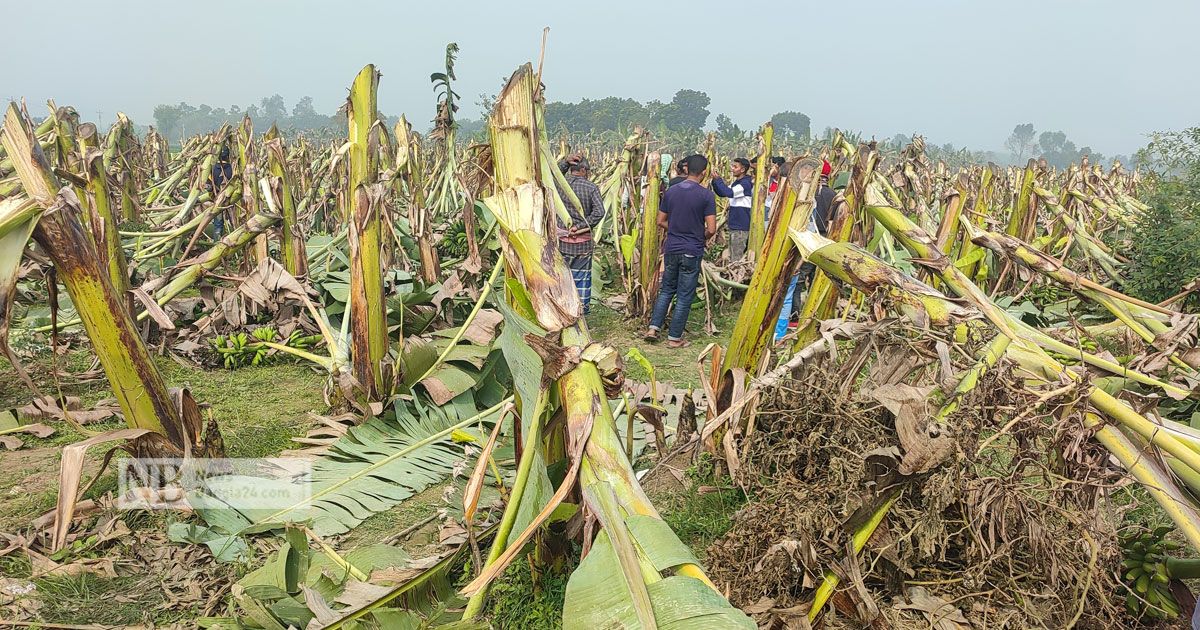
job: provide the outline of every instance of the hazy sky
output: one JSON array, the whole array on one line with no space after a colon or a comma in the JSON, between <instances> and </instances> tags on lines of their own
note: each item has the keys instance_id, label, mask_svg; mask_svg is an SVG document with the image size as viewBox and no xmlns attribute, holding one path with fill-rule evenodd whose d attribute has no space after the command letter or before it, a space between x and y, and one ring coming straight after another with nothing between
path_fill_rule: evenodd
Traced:
<instances>
[{"instance_id":1,"label":"hazy sky","mask_svg":"<svg viewBox=\"0 0 1200 630\"><path fill-rule=\"evenodd\" d=\"M840 2L670 2L615 0L572 2L379 1L183 0L57 0L49 4L6 0L6 61L0 65L0 97L24 97L38 110L47 98L76 107L86 119L109 123L118 109L142 124L151 124L154 104L180 102L243 107L269 94L280 93L291 107L300 96L311 95L318 110L331 113L344 99L351 79L366 62L381 69L380 109L391 115L405 113L418 124L432 118L435 99L428 74L441 70L445 44L454 40L462 48L456 70L464 115L478 117L478 94L493 93L518 64L537 58L542 26L551 26L544 76L551 101L613 95L666 101L681 87L708 92L713 113L724 112L744 128L756 126L778 110L798 110L811 115L814 130L840 126L887 138L896 133L922 133L933 142L999 149L1016 123L1033 122L1038 131L1062 129L1075 142L1107 154L1131 152L1143 144L1146 132L1200 125L1200 35L1200 3L1193 0L1127 2L1075 0L931 0Z\"/></svg>"}]
</instances>

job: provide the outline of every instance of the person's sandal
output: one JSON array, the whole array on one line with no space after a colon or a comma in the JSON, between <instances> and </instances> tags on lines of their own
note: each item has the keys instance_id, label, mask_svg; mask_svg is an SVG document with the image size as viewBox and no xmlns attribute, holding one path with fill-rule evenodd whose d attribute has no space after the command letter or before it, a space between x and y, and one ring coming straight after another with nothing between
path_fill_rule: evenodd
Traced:
<instances>
[{"instance_id":1,"label":"person's sandal","mask_svg":"<svg viewBox=\"0 0 1200 630\"><path fill-rule=\"evenodd\" d=\"M669 348L675 349L688 347L691 343L689 341L682 339L676 340L668 340L664 345Z\"/></svg>"},{"instance_id":2,"label":"person's sandal","mask_svg":"<svg viewBox=\"0 0 1200 630\"><path fill-rule=\"evenodd\" d=\"M649 330L642 336L642 340L646 342L657 342L659 338L657 330Z\"/></svg>"}]
</instances>

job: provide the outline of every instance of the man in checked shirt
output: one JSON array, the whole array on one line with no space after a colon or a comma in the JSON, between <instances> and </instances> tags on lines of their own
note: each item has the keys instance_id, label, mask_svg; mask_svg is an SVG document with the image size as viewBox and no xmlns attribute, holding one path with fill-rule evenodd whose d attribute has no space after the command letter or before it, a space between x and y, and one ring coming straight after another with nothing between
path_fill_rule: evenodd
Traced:
<instances>
[{"instance_id":1,"label":"man in checked shirt","mask_svg":"<svg viewBox=\"0 0 1200 630\"><path fill-rule=\"evenodd\" d=\"M571 156L567 161L566 180L582 206L582 214L565 194L561 195L573 222L570 227L565 226L559 218L558 228L559 250L571 272L585 315L589 314L592 282L592 261L594 249L592 230L604 218L605 210L599 187L588 179L590 169L587 160L581 156Z\"/></svg>"}]
</instances>

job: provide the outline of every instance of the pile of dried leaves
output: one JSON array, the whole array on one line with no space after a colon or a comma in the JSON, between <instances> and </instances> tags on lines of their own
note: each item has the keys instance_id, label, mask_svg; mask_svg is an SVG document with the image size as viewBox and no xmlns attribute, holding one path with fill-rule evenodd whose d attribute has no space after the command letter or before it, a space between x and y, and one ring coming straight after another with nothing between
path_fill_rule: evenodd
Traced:
<instances>
[{"instance_id":1,"label":"pile of dried leaves","mask_svg":"<svg viewBox=\"0 0 1200 630\"><path fill-rule=\"evenodd\" d=\"M1126 480L1084 430L1075 391L1031 392L1004 362L982 378L941 430L921 425L937 411L936 382L947 392L955 385L947 376L968 366L973 349L956 347L950 352L918 333L894 330L862 339L852 352L820 364L809 364L762 395L740 476L751 500L736 516L733 528L707 550L712 577L731 600L767 627L808 627L807 610L827 568L836 572L841 582L822 620L827 626L929 628L1120 627L1125 621L1117 590L1119 554L1115 532L1119 517L1102 496ZM851 534L882 504L894 496L896 501L857 559L851 550Z\"/></svg>"},{"instance_id":2,"label":"pile of dried leaves","mask_svg":"<svg viewBox=\"0 0 1200 630\"><path fill-rule=\"evenodd\" d=\"M68 537L62 550L54 551L51 542L52 514L37 519L27 531L14 534L0 533L0 557L24 558L28 564L28 574L0 577L0 619L12 622L32 622L40 620L39 610L47 604L38 587L38 581L55 578L72 578L88 574L107 579L122 577L137 581L132 584L124 584L114 603L138 603L147 605L143 621L149 625L157 619L210 614L224 607L230 584L236 579L236 565L218 563L203 546L172 544L160 527L130 529L124 518L129 515L117 511L109 498L81 503L76 512L77 527Z\"/></svg>"}]
</instances>

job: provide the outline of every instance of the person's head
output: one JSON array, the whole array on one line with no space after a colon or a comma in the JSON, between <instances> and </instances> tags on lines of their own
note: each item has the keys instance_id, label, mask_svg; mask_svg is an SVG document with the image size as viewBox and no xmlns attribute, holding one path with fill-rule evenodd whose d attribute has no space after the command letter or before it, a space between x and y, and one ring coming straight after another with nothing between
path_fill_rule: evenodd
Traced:
<instances>
[{"instance_id":1,"label":"person's head","mask_svg":"<svg viewBox=\"0 0 1200 630\"><path fill-rule=\"evenodd\" d=\"M832 169L831 165L827 160L823 160L819 183L823 184L827 184L829 177L831 174Z\"/></svg>"},{"instance_id":2,"label":"person's head","mask_svg":"<svg viewBox=\"0 0 1200 630\"><path fill-rule=\"evenodd\" d=\"M229 161L230 157L230 152L228 146L222 146L219 152L218 158L220 162L224 163Z\"/></svg>"},{"instance_id":3,"label":"person's head","mask_svg":"<svg viewBox=\"0 0 1200 630\"><path fill-rule=\"evenodd\" d=\"M570 162L568 166L568 173L578 177L587 177L589 172L589 164L586 158L581 157L576 161Z\"/></svg>"},{"instance_id":4,"label":"person's head","mask_svg":"<svg viewBox=\"0 0 1200 630\"><path fill-rule=\"evenodd\" d=\"M745 158L740 157L734 159L732 165L732 173L734 178L738 178L746 174L750 169L750 162Z\"/></svg>"},{"instance_id":5,"label":"person's head","mask_svg":"<svg viewBox=\"0 0 1200 630\"><path fill-rule=\"evenodd\" d=\"M709 165L706 156L695 154L685 158L687 173L687 177L695 181L702 179Z\"/></svg>"},{"instance_id":6,"label":"person's head","mask_svg":"<svg viewBox=\"0 0 1200 630\"><path fill-rule=\"evenodd\" d=\"M687 158L685 157L679 161L676 165L676 171L678 176L686 177L688 173L687 166Z\"/></svg>"}]
</instances>

